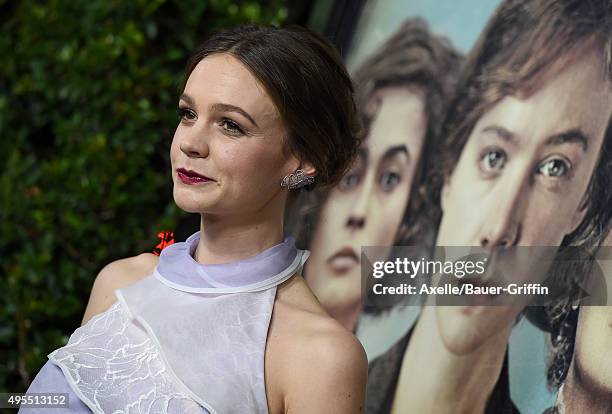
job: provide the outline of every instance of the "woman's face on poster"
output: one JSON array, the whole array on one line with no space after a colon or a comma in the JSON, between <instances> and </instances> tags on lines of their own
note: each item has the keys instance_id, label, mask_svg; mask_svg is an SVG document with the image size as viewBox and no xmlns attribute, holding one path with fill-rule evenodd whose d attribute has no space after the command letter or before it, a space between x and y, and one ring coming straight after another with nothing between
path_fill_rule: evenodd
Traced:
<instances>
[{"instance_id":1,"label":"woman's face on poster","mask_svg":"<svg viewBox=\"0 0 612 414\"><path fill-rule=\"evenodd\" d=\"M351 169L331 192L322 207L311 245L312 254L306 267L306 280L326 309L353 306L360 300L360 270L361 246L392 245L410 197L410 191L423 144L427 126L423 95L418 89L397 87L378 90L371 98L365 109L371 122L367 136Z\"/></svg>"},{"instance_id":2,"label":"woman's face on poster","mask_svg":"<svg viewBox=\"0 0 612 414\"><path fill-rule=\"evenodd\" d=\"M516 246L559 246L565 236L573 231L583 218L582 200L597 161L612 106L612 97L608 82L601 70L601 58L594 53L588 53L580 59L575 59L560 72L544 82L542 86L527 98L507 96L492 107L477 122L442 193L443 215L438 234L437 246L479 246L492 249ZM487 338L501 331L500 327L510 327L523 306L467 306L463 307L438 307L440 329L446 344L460 353L474 350ZM513 276L513 280L520 284L520 276Z\"/></svg>"}]
</instances>

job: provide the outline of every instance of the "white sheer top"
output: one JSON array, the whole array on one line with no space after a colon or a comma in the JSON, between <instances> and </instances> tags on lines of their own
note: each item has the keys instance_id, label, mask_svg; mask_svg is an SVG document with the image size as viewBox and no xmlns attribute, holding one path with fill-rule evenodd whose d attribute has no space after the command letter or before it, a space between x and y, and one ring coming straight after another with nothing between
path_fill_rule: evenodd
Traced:
<instances>
[{"instance_id":1,"label":"white sheer top","mask_svg":"<svg viewBox=\"0 0 612 414\"><path fill-rule=\"evenodd\" d=\"M162 251L159 263L152 274L131 285L115 291L118 301L106 311L96 316L73 333L67 344L48 355L49 361L60 368L65 380L81 402L95 413L268 413L264 377L264 357L268 328L278 285L301 270L310 252L296 249L292 238L251 258L221 265L201 265L192 258L200 236L198 231L184 242L171 245ZM45 392L31 387L27 392Z\"/></svg>"}]
</instances>

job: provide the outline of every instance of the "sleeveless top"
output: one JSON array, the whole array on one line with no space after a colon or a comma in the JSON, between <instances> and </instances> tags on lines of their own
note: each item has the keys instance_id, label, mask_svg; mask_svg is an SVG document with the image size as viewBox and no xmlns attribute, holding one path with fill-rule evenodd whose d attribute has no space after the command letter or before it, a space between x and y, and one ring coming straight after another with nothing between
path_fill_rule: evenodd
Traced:
<instances>
[{"instance_id":1,"label":"sleeveless top","mask_svg":"<svg viewBox=\"0 0 612 414\"><path fill-rule=\"evenodd\" d=\"M170 245L162 251L159 262L152 274L128 286L114 291L118 299L107 311L95 316L72 334L67 344L48 355L49 361L60 369L44 370L47 376L62 371L63 379L82 403L95 413L127 412L192 413L268 413L264 376L264 359L267 334L278 285L301 270L310 252L296 249L294 238L288 237L283 242L247 259L217 265L201 265L193 257L199 238L199 230L185 241ZM36 378L28 392L50 392L33 385L51 383L50 379Z\"/></svg>"}]
</instances>

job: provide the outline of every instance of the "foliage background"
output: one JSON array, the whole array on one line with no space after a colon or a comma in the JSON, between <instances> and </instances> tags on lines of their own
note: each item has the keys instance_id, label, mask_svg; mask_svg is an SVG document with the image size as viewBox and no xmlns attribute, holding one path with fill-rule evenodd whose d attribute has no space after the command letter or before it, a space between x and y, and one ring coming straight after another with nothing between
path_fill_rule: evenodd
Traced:
<instances>
[{"instance_id":1,"label":"foliage background","mask_svg":"<svg viewBox=\"0 0 612 414\"><path fill-rule=\"evenodd\" d=\"M0 154L0 339L0 392L23 392L45 361L48 353L66 343L70 334L79 326L95 275L108 262L154 249L159 229L173 229L181 216L172 199L168 155L172 135L178 119L175 111L186 58L211 30L250 21L273 24L284 23L289 12L284 1L174 0L4 1L0 0Z\"/></svg>"}]
</instances>

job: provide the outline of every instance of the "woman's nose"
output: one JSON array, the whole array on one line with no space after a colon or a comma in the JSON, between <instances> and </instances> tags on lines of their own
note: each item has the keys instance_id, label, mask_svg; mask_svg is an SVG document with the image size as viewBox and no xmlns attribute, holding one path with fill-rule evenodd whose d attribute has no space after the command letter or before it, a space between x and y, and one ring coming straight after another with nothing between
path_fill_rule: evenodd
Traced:
<instances>
[{"instance_id":1,"label":"woman's nose","mask_svg":"<svg viewBox=\"0 0 612 414\"><path fill-rule=\"evenodd\" d=\"M208 156L210 150L208 142L206 138L206 134L201 131L199 132L195 130L186 132L182 138L179 147L181 151L189 157L200 158L204 158Z\"/></svg>"}]
</instances>

